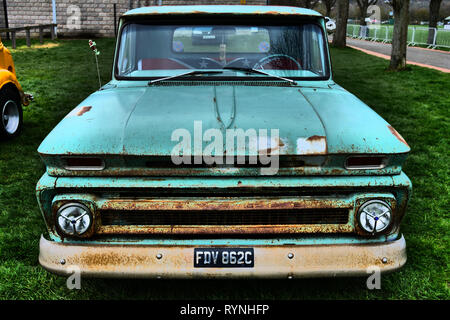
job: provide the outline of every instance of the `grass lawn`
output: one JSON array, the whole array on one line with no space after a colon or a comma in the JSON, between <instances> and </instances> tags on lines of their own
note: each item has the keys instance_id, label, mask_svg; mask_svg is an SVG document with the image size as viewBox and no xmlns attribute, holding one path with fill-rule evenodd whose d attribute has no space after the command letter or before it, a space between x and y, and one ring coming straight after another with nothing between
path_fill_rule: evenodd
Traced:
<instances>
[{"instance_id":1,"label":"grass lawn","mask_svg":"<svg viewBox=\"0 0 450 320\"><path fill-rule=\"evenodd\" d=\"M407 242L408 263L402 270L382 277L382 289L371 291L365 287L366 278L349 278L293 280L206 281L82 279L82 290L67 290L65 278L49 274L38 265L38 245L40 234L46 231L35 197L35 185L45 169L36 151L39 144L51 129L74 107L98 87L93 55L86 40L59 40L40 46L36 42L28 49L20 40L18 49L12 50L19 78L26 91L34 94L35 102L24 111L24 133L14 141L0 142L0 299L125 299L134 298L157 299L204 299L208 298L239 299L449 299L449 163L449 139L450 75L415 66L408 71L397 73L386 72L387 61L350 49L332 49L335 80L371 106L398 130L413 148L404 170L413 182L414 192L402 229ZM110 76L114 43L113 39L99 39L96 44L102 53L99 57L104 83Z\"/></svg>"}]
</instances>

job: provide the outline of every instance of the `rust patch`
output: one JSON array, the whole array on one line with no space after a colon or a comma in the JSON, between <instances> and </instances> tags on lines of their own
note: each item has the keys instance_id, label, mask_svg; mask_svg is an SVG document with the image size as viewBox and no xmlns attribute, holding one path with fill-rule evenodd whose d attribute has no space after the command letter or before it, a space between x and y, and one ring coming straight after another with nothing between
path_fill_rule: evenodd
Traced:
<instances>
[{"instance_id":1,"label":"rust patch","mask_svg":"<svg viewBox=\"0 0 450 320\"><path fill-rule=\"evenodd\" d=\"M405 139L390 125L387 126L390 131L399 141L403 143L408 147L409 147L409 146Z\"/></svg>"},{"instance_id":2,"label":"rust patch","mask_svg":"<svg viewBox=\"0 0 450 320\"><path fill-rule=\"evenodd\" d=\"M117 226L113 225L103 226L98 230L97 234L102 235L147 235L151 234L156 235L168 234L173 235L184 235L193 234L197 235L220 234L292 234L301 233L305 234L324 233L351 233L355 231L352 226L348 224L331 224L327 225L313 224L305 224L301 225L257 225L223 226L173 226L169 227L163 226L143 226L137 225Z\"/></svg>"},{"instance_id":3,"label":"rust patch","mask_svg":"<svg viewBox=\"0 0 450 320\"><path fill-rule=\"evenodd\" d=\"M150 199L140 199L128 200L112 199L105 202L99 209L100 211L121 210L133 212L144 211L160 211L169 213L177 210L188 211L222 211L226 214L232 214L235 210L256 211L269 213L274 210L318 209L337 208L349 209L349 205L340 199L282 199L278 198L258 199L241 198L237 200L231 200L227 198L215 198L206 200ZM332 223L327 224L295 224L289 225L281 224L259 225L170 225L103 225L97 230L97 234L109 235L116 234L213 234L281 234L304 233L350 233L354 231L354 227L349 223L336 224Z\"/></svg>"},{"instance_id":4,"label":"rust patch","mask_svg":"<svg viewBox=\"0 0 450 320\"><path fill-rule=\"evenodd\" d=\"M297 141L297 154L304 155L314 155L327 154L327 141L326 136L321 136L316 135L306 138L298 138Z\"/></svg>"},{"instance_id":5,"label":"rust patch","mask_svg":"<svg viewBox=\"0 0 450 320\"><path fill-rule=\"evenodd\" d=\"M405 239L392 242L371 244L317 245L306 246L284 245L255 246L255 252L258 257L258 264L252 269L238 268L224 272L216 267L208 270L195 270L193 266L193 246L173 245L164 246L144 245L115 245L111 246L99 245L79 245L73 244L67 245L55 243L41 238L39 262L43 267L52 272L64 275L68 274L67 265L79 265L83 276L110 277L152 277L161 276L165 278L220 277L226 278L243 276L247 277L276 277L285 278L287 274L293 274L299 277L311 276L316 277L320 275L334 277L338 275L346 276L353 275L366 275L367 267L373 265L379 266L382 271L390 271L400 268L406 261ZM302 257L301 261L291 260L286 258L288 252L293 253L295 257ZM67 261L66 266L59 263L61 257ZM160 260L155 257L159 254L163 254ZM383 258L387 259L386 263L382 263ZM233 247L227 244L222 247Z\"/></svg>"},{"instance_id":6,"label":"rust patch","mask_svg":"<svg viewBox=\"0 0 450 320\"><path fill-rule=\"evenodd\" d=\"M235 200L226 198L213 198L208 200L190 199L185 200L171 199L136 199L132 201L119 199L112 199L106 202L101 206L100 210L129 210L133 211L138 210L184 210L226 210L231 212L235 210L269 210L274 207L279 208L306 208L315 209L338 208L347 208L348 206L345 202L338 199L288 199L272 198L258 199L240 198Z\"/></svg>"},{"instance_id":7,"label":"rust patch","mask_svg":"<svg viewBox=\"0 0 450 320\"><path fill-rule=\"evenodd\" d=\"M281 16L285 15L296 16L315 17L320 18L319 15L303 13L298 13L292 10L288 11L264 11L242 12L211 12L196 10L185 12L179 12L175 11L171 12L166 12L152 11L139 13L127 14L121 16L126 18L129 17L151 15L189 15L193 14L200 15L212 15L216 16L217 15L224 16L231 15L236 16L236 15L240 16L251 15L274 15ZM290 7L285 7L288 9Z\"/></svg>"},{"instance_id":8,"label":"rust patch","mask_svg":"<svg viewBox=\"0 0 450 320\"><path fill-rule=\"evenodd\" d=\"M79 111L78 111L76 115L78 116L82 116L85 113L89 112L92 108L92 106L84 106L82 107L81 107Z\"/></svg>"},{"instance_id":9,"label":"rust patch","mask_svg":"<svg viewBox=\"0 0 450 320\"><path fill-rule=\"evenodd\" d=\"M256 144L258 149L258 154L261 155L281 154L285 154L286 152L286 145L282 140L282 138L275 139L271 138L266 140L260 138L255 141L250 141L251 144Z\"/></svg>"},{"instance_id":10,"label":"rust patch","mask_svg":"<svg viewBox=\"0 0 450 320\"><path fill-rule=\"evenodd\" d=\"M324 139L326 139L326 137L325 136L321 136L316 135L309 137L305 140L313 142L316 141L320 141Z\"/></svg>"}]
</instances>

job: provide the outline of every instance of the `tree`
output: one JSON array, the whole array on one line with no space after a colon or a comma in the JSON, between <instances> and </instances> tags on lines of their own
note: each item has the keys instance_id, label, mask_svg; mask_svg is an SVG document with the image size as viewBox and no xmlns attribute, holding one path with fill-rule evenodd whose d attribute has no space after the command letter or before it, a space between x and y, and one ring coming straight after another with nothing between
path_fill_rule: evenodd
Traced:
<instances>
[{"instance_id":1,"label":"tree","mask_svg":"<svg viewBox=\"0 0 450 320\"><path fill-rule=\"evenodd\" d=\"M349 0L337 0L337 8L336 27L336 31L333 37L333 41L332 42L333 46L340 47L346 47L346 40L347 24L349 9Z\"/></svg>"},{"instance_id":2,"label":"tree","mask_svg":"<svg viewBox=\"0 0 450 320\"><path fill-rule=\"evenodd\" d=\"M302 7L310 9L312 9L318 4L319 0L270 0L269 3L270 5L274 5L293 6Z\"/></svg>"},{"instance_id":3,"label":"tree","mask_svg":"<svg viewBox=\"0 0 450 320\"><path fill-rule=\"evenodd\" d=\"M442 0L430 0L429 9L429 26L428 39L427 43L432 45L434 38L436 29L431 29L437 27L437 23L439 19L439 12Z\"/></svg>"},{"instance_id":4,"label":"tree","mask_svg":"<svg viewBox=\"0 0 450 320\"><path fill-rule=\"evenodd\" d=\"M312 9L318 4L319 0L300 0L301 7L308 8L308 9Z\"/></svg>"},{"instance_id":5,"label":"tree","mask_svg":"<svg viewBox=\"0 0 450 320\"><path fill-rule=\"evenodd\" d=\"M366 17L368 17L367 12L369 6L374 5L379 1L377 0L356 0L358 6L360 11L360 25L364 26L367 24L365 20Z\"/></svg>"},{"instance_id":6,"label":"tree","mask_svg":"<svg viewBox=\"0 0 450 320\"><path fill-rule=\"evenodd\" d=\"M427 8L411 8L410 11L410 23L413 24L420 24L420 22L425 21L427 21L429 18L429 9Z\"/></svg>"},{"instance_id":7,"label":"tree","mask_svg":"<svg viewBox=\"0 0 450 320\"><path fill-rule=\"evenodd\" d=\"M325 16L330 17L332 8L335 6L336 2L336 0L322 0L322 2L324 5L326 9L326 13Z\"/></svg>"},{"instance_id":8,"label":"tree","mask_svg":"<svg viewBox=\"0 0 450 320\"><path fill-rule=\"evenodd\" d=\"M390 3L393 8L394 14L394 25L392 41L392 47L390 64L389 69L396 71L402 70L406 68L407 35L408 30L409 18L409 8L410 0L390 0Z\"/></svg>"}]
</instances>

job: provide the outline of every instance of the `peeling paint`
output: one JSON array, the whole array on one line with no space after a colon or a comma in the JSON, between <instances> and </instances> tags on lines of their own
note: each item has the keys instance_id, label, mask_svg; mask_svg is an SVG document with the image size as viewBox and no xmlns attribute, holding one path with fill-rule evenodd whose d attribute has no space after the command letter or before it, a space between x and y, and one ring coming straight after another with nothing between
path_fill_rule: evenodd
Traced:
<instances>
[{"instance_id":1,"label":"peeling paint","mask_svg":"<svg viewBox=\"0 0 450 320\"><path fill-rule=\"evenodd\" d=\"M75 108L68 114L67 114L65 118L69 118L77 116L81 116L86 113L90 111L92 108L92 106L79 106Z\"/></svg>"},{"instance_id":2,"label":"peeling paint","mask_svg":"<svg viewBox=\"0 0 450 320\"><path fill-rule=\"evenodd\" d=\"M319 136L315 135L307 138L298 138L297 141L297 154L302 155L312 155L327 154L327 140L325 136Z\"/></svg>"},{"instance_id":3,"label":"peeling paint","mask_svg":"<svg viewBox=\"0 0 450 320\"><path fill-rule=\"evenodd\" d=\"M81 116L85 113L90 111L92 107L90 106L83 106L83 108L82 106L78 112L77 111L77 116Z\"/></svg>"},{"instance_id":4,"label":"peeling paint","mask_svg":"<svg viewBox=\"0 0 450 320\"><path fill-rule=\"evenodd\" d=\"M405 144L405 145L409 147L409 146L405 139L390 125L388 125L388 128L393 135L401 142Z\"/></svg>"}]
</instances>

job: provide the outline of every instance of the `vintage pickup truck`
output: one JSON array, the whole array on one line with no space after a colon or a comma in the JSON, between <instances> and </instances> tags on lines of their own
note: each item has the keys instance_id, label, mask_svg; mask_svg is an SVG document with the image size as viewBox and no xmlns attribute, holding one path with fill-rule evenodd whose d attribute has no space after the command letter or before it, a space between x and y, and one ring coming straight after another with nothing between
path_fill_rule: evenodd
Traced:
<instances>
[{"instance_id":1,"label":"vintage pickup truck","mask_svg":"<svg viewBox=\"0 0 450 320\"><path fill-rule=\"evenodd\" d=\"M315 11L299 8L268 6L162 6L140 8L128 11L121 18L111 81L82 102L62 120L44 140L38 149L47 169L37 185L37 198L49 233L40 239L39 263L52 273L67 274L77 266L83 276L173 278L255 277L282 278L335 276L364 276L373 266L384 272L396 270L406 263L405 241L399 229L411 192L411 182L401 169L410 148L398 132L364 103L333 81L324 17Z\"/></svg>"}]
</instances>

